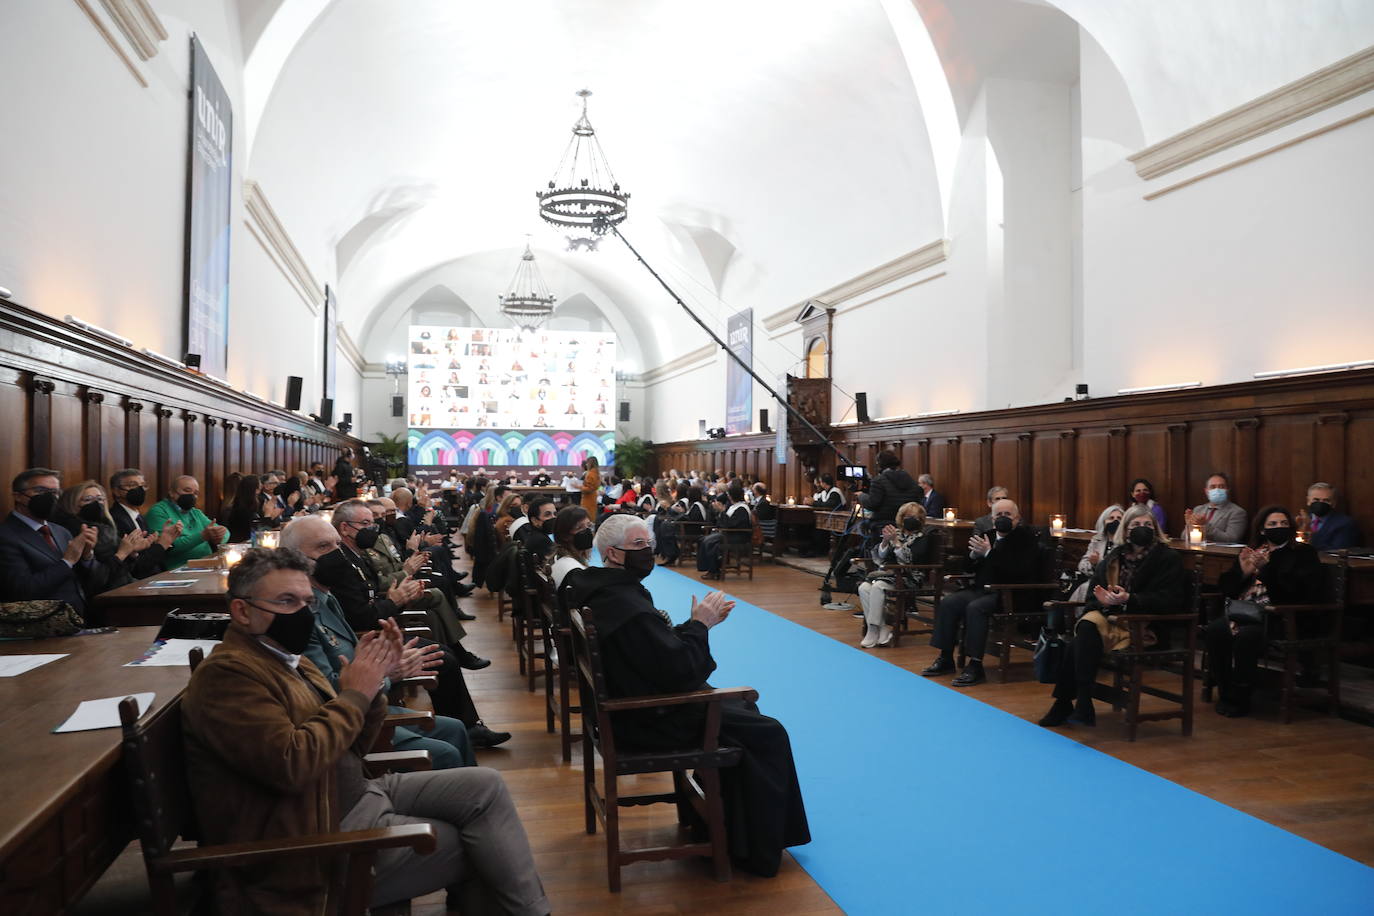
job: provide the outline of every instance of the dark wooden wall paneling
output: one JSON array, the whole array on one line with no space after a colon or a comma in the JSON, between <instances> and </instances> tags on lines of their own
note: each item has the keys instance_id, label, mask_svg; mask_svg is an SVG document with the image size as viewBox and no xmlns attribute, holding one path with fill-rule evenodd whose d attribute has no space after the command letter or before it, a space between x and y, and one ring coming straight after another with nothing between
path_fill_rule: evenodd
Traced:
<instances>
[{"instance_id":1,"label":"dark wooden wall paneling","mask_svg":"<svg viewBox=\"0 0 1374 916\"><path fill-rule=\"evenodd\" d=\"M105 485L111 472L126 466L139 467L148 478L152 500L165 495L173 478L187 472L201 481L201 505L212 513L218 508L224 477L231 471L260 473L274 468L295 471L318 459L330 465L343 447L361 445L360 441L285 411L17 305L0 300L0 420L5 424L0 440L0 474L7 481L27 466L49 466L61 471L66 484L90 477ZM11 495L4 485L0 508L9 512Z\"/></svg>"},{"instance_id":2,"label":"dark wooden wall paneling","mask_svg":"<svg viewBox=\"0 0 1374 916\"><path fill-rule=\"evenodd\" d=\"M1201 502L1206 475L1219 469L1232 477L1235 501L1252 512L1272 502L1300 509L1308 484L1321 479L1340 488L1342 509L1355 516L1369 539L1374 533L1374 369L1134 396L1108 398L919 420L895 421L834 428L834 440L843 452L872 467L875 454L884 446L897 449L910 473L930 472L947 501L967 517L982 513L988 487L1006 485L1031 521L1043 525L1051 513L1064 512L1073 527L1091 527L1103 506L1128 500L1127 485L1136 476L1151 480L1177 534L1185 509ZM773 463L773 434L656 444L656 469L749 469L782 498L803 496L806 469L794 451L785 466ZM820 470L834 470L834 455L822 455Z\"/></svg>"}]
</instances>

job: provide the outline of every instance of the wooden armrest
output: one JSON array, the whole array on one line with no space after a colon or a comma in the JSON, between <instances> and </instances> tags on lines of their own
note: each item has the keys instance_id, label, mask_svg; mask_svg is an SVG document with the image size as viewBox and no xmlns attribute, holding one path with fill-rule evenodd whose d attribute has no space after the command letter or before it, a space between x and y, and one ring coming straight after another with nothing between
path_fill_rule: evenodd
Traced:
<instances>
[{"instance_id":1,"label":"wooden armrest","mask_svg":"<svg viewBox=\"0 0 1374 916\"><path fill-rule=\"evenodd\" d=\"M408 637L419 636L433 640L433 635L432 630L427 626L415 626L413 627L402 627L402 633Z\"/></svg>"},{"instance_id":2,"label":"wooden armrest","mask_svg":"<svg viewBox=\"0 0 1374 916\"><path fill-rule=\"evenodd\" d=\"M402 679L399 683L404 686L411 687L422 687L426 689L433 689L437 687L437 676L431 675L423 675Z\"/></svg>"},{"instance_id":3,"label":"wooden armrest","mask_svg":"<svg viewBox=\"0 0 1374 916\"><path fill-rule=\"evenodd\" d=\"M431 823L392 826L353 831L264 840L242 843L173 850L156 860L156 870L176 873L211 868L229 868L295 856L322 856L408 846L420 854L432 853L437 845L437 836Z\"/></svg>"},{"instance_id":4,"label":"wooden armrest","mask_svg":"<svg viewBox=\"0 0 1374 916\"><path fill-rule=\"evenodd\" d=\"M1020 583L998 584L989 584L984 587L989 591L1007 592L1020 591L1057 590L1061 585L1057 582L1051 582L1049 583Z\"/></svg>"},{"instance_id":5,"label":"wooden armrest","mask_svg":"<svg viewBox=\"0 0 1374 916\"><path fill-rule=\"evenodd\" d=\"M1053 609L1075 607L1081 607L1086 606L1086 601L1051 600L1043 602L1042 606L1047 609Z\"/></svg>"},{"instance_id":6,"label":"wooden armrest","mask_svg":"<svg viewBox=\"0 0 1374 916\"><path fill-rule=\"evenodd\" d=\"M412 772L432 769L432 762L428 751L420 750L407 750L370 753L364 756L364 764L373 776L391 772Z\"/></svg>"},{"instance_id":7,"label":"wooden armrest","mask_svg":"<svg viewBox=\"0 0 1374 916\"><path fill-rule=\"evenodd\" d=\"M946 581L957 580L971 580L976 577L976 573L950 573L945 575Z\"/></svg>"},{"instance_id":8,"label":"wooden armrest","mask_svg":"<svg viewBox=\"0 0 1374 916\"><path fill-rule=\"evenodd\" d=\"M1339 604L1330 603L1328 604L1300 604L1270 605L1265 608L1268 612L1278 615L1284 615L1290 613L1310 613L1331 612L1341 610L1343 606Z\"/></svg>"},{"instance_id":9,"label":"wooden armrest","mask_svg":"<svg viewBox=\"0 0 1374 916\"><path fill-rule=\"evenodd\" d=\"M1105 609L1101 609L1105 616L1113 617L1119 622L1166 622L1185 623L1197 620L1197 615L1191 612L1170 614L1111 614Z\"/></svg>"},{"instance_id":10,"label":"wooden armrest","mask_svg":"<svg viewBox=\"0 0 1374 916\"><path fill-rule=\"evenodd\" d=\"M735 687L733 688L710 688L682 693L617 699L605 701L600 705L608 712L612 712L708 702L718 702L726 699L739 698L751 701L757 700L758 694L756 689L748 687Z\"/></svg>"},{"instance_id":11,"label":"wooden armrest","mask_svg":"<svg viewBox=\"0 0 1374 916\"><path fill-rule=\"evenodd\" d=\"M389 713L385 718L383 724L387 727L395 727L399 726L415 728L424 731L429 731L433 729L435 724L434 714L430 711L408 710L402 713Z\"/></svg>"},{"instance_id":12,"label":"wooden armrest","mask_svg":"<svg viewBox=\"0 0 1374 916\"><path fill-rule=\"evenodd\" d=\"M422 610L402 610L397 616L402 620L410 619L411 620L428 620L428 613Z\"/></svg>"}]
</instances>

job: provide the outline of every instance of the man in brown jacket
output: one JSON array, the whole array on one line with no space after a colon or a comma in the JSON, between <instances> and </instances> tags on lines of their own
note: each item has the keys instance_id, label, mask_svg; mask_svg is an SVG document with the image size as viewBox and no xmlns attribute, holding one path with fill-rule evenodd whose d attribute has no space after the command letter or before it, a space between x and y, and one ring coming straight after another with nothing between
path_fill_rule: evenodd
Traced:
<instances>
[{"instance_id":1,"label":"man in brown jacket","mask_svg":"<svg viewBox=\"0 0 1374 916\"><path fill-rule=\"evenodd\" d=\"M338 694L302 652L313 629L311 561L294 550L249 550L229 575L231 625L222 644L197 668L183 698L183 725L189 778L204 841L217 844L423 822L433 824L439 839L437 851L424 857L407 850L383 850L376 861L374 907L449 887L451 903L465 913L548 914L549 905L535 870L527 839L502 778L493 770L475 767L368 778L361 759L374 740L387 708L381 681L400 656L401 632L392 622L360 639L354 658L340 673ZM314 914L327 912L331 865L293 858L280 863L222 873L216 907L226 913Z\"/></svg>"}]
</instances>

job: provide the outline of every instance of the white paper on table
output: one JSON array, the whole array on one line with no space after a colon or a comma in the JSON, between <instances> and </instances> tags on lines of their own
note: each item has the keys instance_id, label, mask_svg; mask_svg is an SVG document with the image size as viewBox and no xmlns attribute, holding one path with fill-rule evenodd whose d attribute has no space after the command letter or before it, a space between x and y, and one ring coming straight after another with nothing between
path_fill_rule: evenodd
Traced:
<instances>
[{"instance_id":1,"label":"white paper on table","mask_svg":"<svg viewBox=\"0 0 1374 916\"><path fill-rule=\"evenodd\" d=\"M121 701L127 696L132 696L136 700L140 716L150 707L155 697L155 693L147 692L80 702L74 713L63 723L54 729L54 733L59 733L117 727L121 725L118 708Z\"/></svg>"},{"instance_id":2,"label":"white paper on table","mask_svg":"<svg viewBox=\"0 0 1374 916\"><path fill-rule=\"evenodd\" d=\"M157 580L141 585L141 589L166 589L183 588L195 585L197 580L189 579L187 580Z\"/></svg>"},{"instance_id":3,"label":"white paper on table","mask_svg":"<svg viewBox=\"0 0 1374 916\"><path fill-rule=\"evenodd\" d=\"M125 667L140 666L189 666L191 649L199 647L207 657L220 644L219 640L174 639L165 640L152 646L145 655L125 665Z\"/></svg>"},{"instance_id":4,"label":"white paper on table","mask_svg":"<svg viewBox=\"0 0 1374 916\"><path fill-rule=\"evenodd\" d=\"M66 654L37 654L31 655L0 656L0 677L9 677L16 676L55 660L66 657Z\"/></svg>"}]
</instances>

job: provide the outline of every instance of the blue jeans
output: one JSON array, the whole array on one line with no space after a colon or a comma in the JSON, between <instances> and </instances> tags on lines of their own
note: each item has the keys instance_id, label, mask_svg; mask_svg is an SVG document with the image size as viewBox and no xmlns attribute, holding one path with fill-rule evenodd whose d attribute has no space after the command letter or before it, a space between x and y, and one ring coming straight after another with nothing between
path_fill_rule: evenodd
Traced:
<instances>
[{"instance_id":1,"label":"blue jeans","mask_svg":"<svg viewBox=\"0 0 1374 916\"><path fill-rule=\"evenodd\" d=\"M405 727L397 727L394 734L393 745L396 750L422 750L430 752L433 770L472 766L476 765L475 756L470 743L466 727L460 720L444 716L435 716L435 725L428 733ZM390 707L389 711L394 713L407 712L403 707Z\"/></svg>"}]
</instances>

